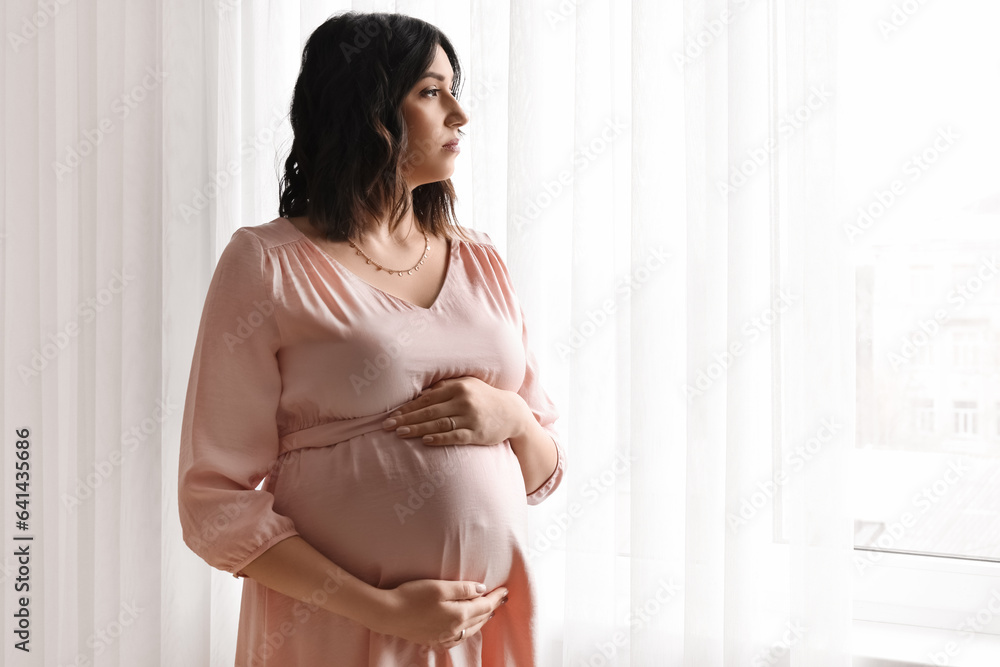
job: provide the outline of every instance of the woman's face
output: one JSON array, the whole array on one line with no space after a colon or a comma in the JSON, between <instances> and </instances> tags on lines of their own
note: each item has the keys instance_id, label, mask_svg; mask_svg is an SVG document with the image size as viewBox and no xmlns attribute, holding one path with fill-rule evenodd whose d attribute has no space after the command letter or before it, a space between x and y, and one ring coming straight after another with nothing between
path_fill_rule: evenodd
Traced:
<instances>
[{"instance_id":1,"label":"woman's face","mask_svg":"<svg viewBox=\"0 0 1000 667\"><path fill-rule=\"evenodd\" d=\"M458 129L468 122L468 117L450 91L453 78L453 70L444 49L438 44L435 58L428 70L402 101L402 113L407 125L409 146L406 163L403 168L411 189L423 184L449 179L454 170L454 162L458 152L444 146L458 138Z\"/></svg>"}]
</instances>

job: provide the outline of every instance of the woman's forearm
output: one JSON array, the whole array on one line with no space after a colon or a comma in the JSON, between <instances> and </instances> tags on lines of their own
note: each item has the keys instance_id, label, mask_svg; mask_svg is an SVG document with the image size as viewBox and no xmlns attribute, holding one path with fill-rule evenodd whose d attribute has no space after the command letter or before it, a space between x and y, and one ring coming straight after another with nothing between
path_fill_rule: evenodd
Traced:
<instances>
[{"instance_id":1,"label":"woman's forearm","mask_svg":"<svg viewBox=\"0 0 1000 667\"><path fill-rule=\"evenodd\" d=\"M279 542L267 550L242 569L243 574L276 591L290 597L351 619L368 627L381 611L383 600L383 591L360 580L327 558L304 540L301 536L295 535Z\"/></svg>"},{"instance_id":2,"label":"woman's forearm","mask_svg":"<svg viewBox=\"0 0 1000 667\"><path fill-rule=\"evenodd\" d=\"M522 408L521 413L520 428L509 437L511 448L517 457L521 468L527 495L537 490L554 472L558 462L558 453L553 439L534 417L529 407L518 394L511 392L514 398Z\"/></svg>"}]
</instances>

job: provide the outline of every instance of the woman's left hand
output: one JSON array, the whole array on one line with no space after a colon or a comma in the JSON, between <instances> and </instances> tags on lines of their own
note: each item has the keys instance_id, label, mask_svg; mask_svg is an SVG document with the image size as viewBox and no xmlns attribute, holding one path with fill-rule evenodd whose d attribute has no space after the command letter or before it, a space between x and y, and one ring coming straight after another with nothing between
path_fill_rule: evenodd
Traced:
<instances>
[{"instance_id":1,"label":"woman's left hand","mask_svg":"<svg viewBox=\"0 0 1000 667\"><path fill-rule=\"evenodd\" d=\"M515 392L498 389L472 376L442 379L423 391L417 398L402 405L383 422L384 430L395 430L400 437L409 438L421 437L424 443L432 445L475 444L487 445L500 443L524 432L525 419L534 418L524 400Z\"/></svg>"}]
</instances>

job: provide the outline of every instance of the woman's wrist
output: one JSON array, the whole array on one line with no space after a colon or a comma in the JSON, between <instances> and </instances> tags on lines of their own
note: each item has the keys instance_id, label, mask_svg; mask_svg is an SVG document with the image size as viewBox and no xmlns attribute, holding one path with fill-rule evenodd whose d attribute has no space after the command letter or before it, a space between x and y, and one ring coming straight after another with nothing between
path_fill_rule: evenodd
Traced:
<instances>
[{"instance_id":1,"label":"woman's wrist","mask_svg":"<svg viewBox=\"0 0 1000 667\"><path fill-rule=\"evenodd\" d=\"M391 612L391 591L372 586L357 579L357 589L353 592L354 602L351 606L351 612L348 617L375 632L379 632L382 625ZM344 614L344 612L330 609L336 613Z\"/></svg>"},{"instance_id":2,"label":"woman's wrist","mask_svg":"<svg viewBox=\"0 0 1000 667\"><path fill-rule=\"evenodd\" d=\"M510 411L513 416L510 422L512 426L507 439L511 441L521 439L530 428L532 423L536 421L530 408L518 392L508 391L507 396L511 406Z\"/></svg>"}]
</instances>

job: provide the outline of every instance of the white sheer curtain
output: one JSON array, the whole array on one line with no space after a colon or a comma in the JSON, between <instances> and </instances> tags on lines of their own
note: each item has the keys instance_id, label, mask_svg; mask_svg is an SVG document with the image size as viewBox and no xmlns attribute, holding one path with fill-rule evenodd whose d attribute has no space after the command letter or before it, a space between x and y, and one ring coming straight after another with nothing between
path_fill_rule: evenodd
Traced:
<instances>
[{"instance_id":1,"label":"white sheer curtain","mask_svg":"<svg viewBox=\"0 0 1000 667\"><path fill-rule=\"evenodd\" d=\"M461 223L490 233L515 275L546 385L562 411L570 464L558 494L531 511L532 564L541 593L542 665L848 665L851 610L851 519L846 513L846 461L853 442L853 291L843 237L832 220L834 0L454 2L267 2L256 0L73 3L8 0L0 13L3 139L4 447L4 613L15 613L13 537L31 535L31 654L18 653L7 630L4 655L25 665L232 665L240 582L203 564L181 541L175 501L179 425L198 319L215 261L235 229L276 218L278 177L291 138L286 114L303 42L327 16L346 9L403 12L435 23L454 41L464 65L468 141L455 174ZM30 429L30 519L25 532L15 524L15 429Z\"/></svg>"}]
</instances>

